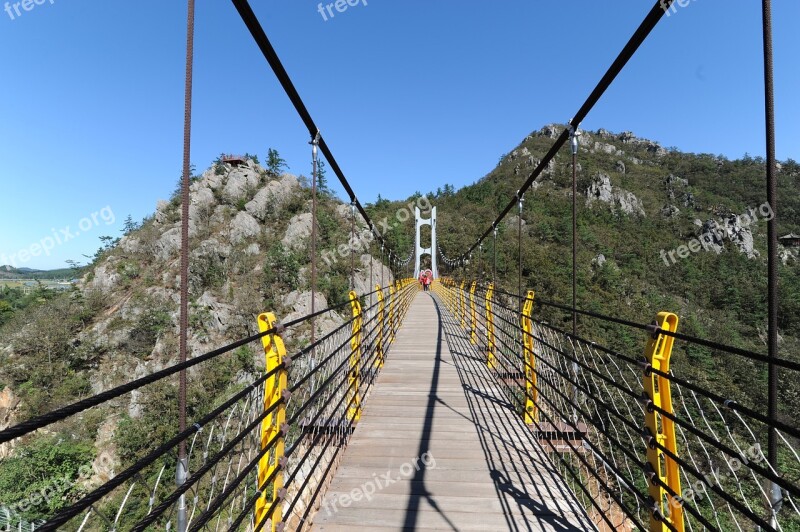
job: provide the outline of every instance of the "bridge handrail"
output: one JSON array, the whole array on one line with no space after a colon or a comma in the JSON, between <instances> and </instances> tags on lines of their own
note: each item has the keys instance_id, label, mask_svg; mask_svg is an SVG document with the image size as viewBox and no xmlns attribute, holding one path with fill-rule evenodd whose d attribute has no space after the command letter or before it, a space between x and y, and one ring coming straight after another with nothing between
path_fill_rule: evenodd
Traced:
<instances>
[{"instance_id":1,"label":"bridge handrail","mask_svg":"<svg viewBox=\"0 0 800 532\"><path fill-rule=\"evenodd\" d=\"M273 329L255 334L251 336L231 343L191 359L126 383L50 412L19 423L8 428L0 431L0 444L5 443L72 416L86 410L163 379L181 371L215 358L242 346L260 339L277 331ZM281 324L282 328L290 328L327 313L339 310L351 303L347 301L290 321L285 324ZM361 296L368 297L374 294L379 290L374 290ZM302 354L313 347L309 346L301 350Z\"/></svg>"},{"instance_id":2,"label":"bridge handrail","mask_svg":"<svg viewBox=\"0 0 800 532\"><path fill-rule=\"evenodd\" d=\"M652 530L683 529L685 518L711 530L727 528L721 514L760 526L763 530L777 530L800 521L800 512L794 500L800 496L800 484L794 476L781 475L769 464L761 447L763 431L749 427L751 420L777 429L782 449L782 465L793 470L800 466L800 456L788 438L800 438L800 430L677 376L667 365L664 371L644 357L631 357L536 318L532 332L525 331L523 302L533 304L532 292L523 299L492 284L479 284L479 293L493 300L480 309L478 325L481 341L478 348L485 348L509 401L538 428L540 439L550 445L551 459L563 466L562 474L576 481L573 488L586 495L584 502L612 526L585 486L587 476L633 523L640 523L640 510L649 509ZM459 304L471 291L471 283L441 278L435 288L469 338L473 332L472 320L460 321L470 310ZM641 420L646 415L660 416L661 423L670 423L682 449L651 434L642 435ZM674 465L672 482L654 468L660 461L637 455L630 443L644 437L648 447ZM660 387L674 385L675 407L669 397L663 405L644 395L643 383L653 378L661 379ZM676 514L674 524L645 492L640 492L641 478L661 490L665 498L664 511ZM661 328L624 321L620 325L632 324L651 338L695 340L689 335L669 334ZM525 387L535 389L535 412L525 412ZM524 356L528 337L535 342L536 359L533 365ZM771 502L767 519L752 502L755 497ZM571 313L572 307L555 303L556 307ZM541 414L549 425L541 426L536 418ZM676 481L677 475L684 477L684 491ZM725 409L735 416L722 416ZM770 489L782 491L777 497Z\"/></svg>"},{"instance_id":3,"label":"bridge handrail","mask_svg":"<svg viewBox=\"0 0 800 532\"><path fill-rule=\"evenodd\" d=\"M713 349L722 351L765 363L772 363L783 368L800 371L800 362L779 358L771 358L766 355L752 351L672 331L665 330L652 324L643 324L578 308L574 308L577 314L599 319L615 324L627 326L654 334L660 334ZM555 308L569 312L574 311L571 306L550 301L537 299L534 304ZM496 288L496 292L505 296L521 300L525 300L520 295Z\"/></svg>"},{"instance_id":4,"label":"bridge handrail","mask_svg":"<svg viewBox=\"0 0 800 532\"><path fill-rule=\"evenodd\" d=\"M197 516L190 512L189 528L196 531L225 511L230 522L240 523L249 518L257 530L273 520L252 521L253 507L258 499L269 493L273 498L266 516L272 516L275 508L285 502L289 507L279 515L291 517L312 480L307 469L312 459L311 471L327 467L324 477L333 464L325 461L332 442L324 427L332 428L343 443L347 438L346 425L350 426L355 420L341 418L341 405L349 400L346 410L369 390L380 366L376 361L387 353L389 341L385 342L380 353L376 347L380 338L389 338L402 321L417 286L412 280L402 280L360 296L352 292L349 301L292 321L283 326L278 323L250 339L279 337L288 327L297 325L315 316L352 304L377 293L382 294L374 303L359 310L364 317L363 329L355 327L356 316L345 320L311 344L298 349L224 402L184 431L161 444L121 472L74 503L58 512L42 525L41 530L56 530L85 512L81 530L93 514L110 526L116 526L135 486L144 481L149 469L171 456L180 442L209 430L203 455L190 460L191 475L166 493L160 493L158 479L152 489L143 485L148 491L150 500L148 512L131 529L138 531L149 529L191 491ZM252 447L254 431L263 426L279 408L289 408L286 421L256 453L241 455L247 459L231 470L232 457ZM296 369L283 395L262 409L258 408L258 396L278 374ZM116 512L117 517L113 524L96 505L127 483L131 485ZM228 422L243 400L248 401L240 411L242 418L234 431L214 434L215 426L226 421L220 417L228 410ZM294 499L277 497L270 484L285 471L289 474L280 493L295 489ZM256 482L256 496L248 496L253 472L268 462L275 464L267 473L267 477ZM229 477L219 493L214 493L213 486L221 466L224 470L227 460ZM387 301L395 310L395 320L378 311ZM353 356L360 352L355 370L362 378L351 381ZM209 494L208 503L198 507L198 493ZM313 504L322 486L314 483L309 489L316 490L308 505ZM306 474L299 489L294 485L301 470ZM296 464L291 462L299 449L303 451ZM232 514L231 500L237 500L235 507L238 514ZM321 451L318 444L323 437L328 437ZM357 394L349 394L346 390L356 386ZM277 443L287 437L286 449ZM302 510L308 513L312 508L304 506ZM109 391L119 392L122 386Z\"/></svg>"}]
</instances>

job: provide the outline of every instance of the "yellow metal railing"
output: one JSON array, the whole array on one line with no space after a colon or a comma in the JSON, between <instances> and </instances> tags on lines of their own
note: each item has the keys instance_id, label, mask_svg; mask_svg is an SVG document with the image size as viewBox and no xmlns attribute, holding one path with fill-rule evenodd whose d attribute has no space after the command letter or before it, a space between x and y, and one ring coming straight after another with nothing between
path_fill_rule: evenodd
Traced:
<instances>
[{"instance_id":1,"label":"yellow metal railing","mask_svg":"<svg viewBox=\"0 0 800 532\"><path fill-rule=\"evenodd\" d=\"M477 283L474 280L471 285L469 296L470 306L470 340L473 345L476 345L478 337L477 330L477 316L475 302L475 292Z\"/></svg>"},{"instance_id":2,"label":"yellow metal railing","mask_svg":"<svg viewBox=\"0 0 800 532\"><path fill-rule=\"evenodd\" d=\"M651 508L650 530L656 532L671 530L684 531L684 514L679 463L670 456L679 456L676 441L675 424L670 418L674 414L669 380L653 372L668 374L674 337L660 332L675 333L679 321L675 314L661 312L654 325L657 333L648 340L645 353L646 361L644 384L646 405L644 418L646 446L639 452L646 455L648 489ZM497 371L498 378L506 374L510 359L498 360L497 343L500 339L508 350L507 341L518 342L522 348L520 359L524 377L524 393L522 413L525 422L541 433L554 435L562 450L570 448L562 439L590 437L573 420L550 415L547 423L540 422L541 399L545 400L545 411L552 410L553 401L561 401L569 397L545 397L558 373L548 373L541 385L534 339L543 332L533 319L535 293L528 290L518 311L495 303L495 288L493 282L485 288L486 359L489 369ZM473 344L477 344L477 325L475 302L477 283L464 281L457 283L449 279L443 279L433 287ZM518 325L507 318L496 320L498 309L520 316ZM578 391L584 387L575 372L573 385ZM568 349L563 356L579 358L574 349ZM580 407L581 391L573 400L579 400L572 406ZM547 371L552 370L553 360L548 364L544 358ZM545 347L552 354L554 348ZM566 379L571 373L561 374ZM554 436L541 436L547 439Z\"/></svg>"},{"instance_id":3,"label":"yellow metal railing","mask_svg":"<svg viewBox=\"0 0 800 532\"><path fill-rule=\"evenodd\" d=\"M653 509L651 513L650 525L651 531L665 532L669 529L667 522L679 532L684 530L683 508L680 501L681 487L678 463L655 445L656 441L677 457L677 446L674 422L669 417L656 413L653 406L672 414L673 410L670 381L652 372L650 368L669 374L669 363L675 338L658 332L649 339L645 351L645 357L648 365L644 371L643 382L648 401L645 410L645 421L647 433L647 458L650 478L649 492ZM678 317L673 313L661 312L657 317L655 325L662 330L673 333L677 331ZM664 485L669 486L670 490L676 494L677 499L665 489Z\"/></svg>"},{"instance_id":4,"label":"yellow metal railing","mask_svg":"<svg viewBox=\"0 0 800 532\"><path fill-rule=\"evenodd\" d=\"M492 282L488 287L485 296L485 304L486 314L485 314L487 342L487 366L491 369L495 367L496 344L494 326L494 319L492 307L494 285Z\"/></svg>"},{"instance_id":5,"label":"yellow metal railing","mask_svg":"<svg viewBox=\"0 0 800 532\"><path fill-rule=\"evenodd\" d=\"M385 300L383 292L380 285L376 285L375 289L377 293L378 301L378 309L377 314L378 324L376 334L377 334L376 343L376 360L375 364L377 368L383 368L385 356L383 341L385 322Z\"/></svg>"},{"instance_id":6,"label":"yellow metal railing","mask_svg":"<svg viewBox=\"0 0 800 532\"><path fill-rule=\"evenodd\" d=\"M523 304L523 309L521 315L521 325L523 341L523 359L525 362L526 387L524 416L526 424L533 424L538 422L538 413L537 409L538 399L538 394L536 364L534 346L532 314L535 295L533 291L528 291L526 298Z\"/></svg>"},{"instance_id":7,"label":"yellow metal railing","mask_svg":"<svg viewBox=\"0 0 800 532\"><path fill-rule=\"evenodd\" d=\"M273 532L277 530L282 519L282 505L276 504L270 515L266 515L268 508L273 505L274 501L283 497L283 475L280 462L284 455L286 429L285 428L286 406L283 397L287 389L287 372L285 366L265 382L264 397L264 410L275 409L266 416L261 425L261 448L265 450L277 435L277 440L272 451L266 453L260 460L258 466L258 484L262 489L262 495L257 499L255 511L256 523L260 523L265 519L270 519ZM282 366L286 352L284 342L278 334L272 333L263 337L262 342L266 359L266 372L271 372ZM278 323L274 313L263 313L258 318L259 329L261 333L274 329Z\"/></svg>"},{"instance_id":8,"label":"yellow metal railing","mask_svg":"<svg viewBox=\"0 0 800 532\"><path fill-rule=\"evenodd\" d=\"M352 324L351 351L349 359L349 364L350 368L349 372L348 383L351 395L348 417L352 422L356 422L360 419L361 409L360 382L360 365L362 353L362 336L361 332L363 319L361 304L358 295L354 290L349 293L353 320Z\"/></svg>"}]
</instances>

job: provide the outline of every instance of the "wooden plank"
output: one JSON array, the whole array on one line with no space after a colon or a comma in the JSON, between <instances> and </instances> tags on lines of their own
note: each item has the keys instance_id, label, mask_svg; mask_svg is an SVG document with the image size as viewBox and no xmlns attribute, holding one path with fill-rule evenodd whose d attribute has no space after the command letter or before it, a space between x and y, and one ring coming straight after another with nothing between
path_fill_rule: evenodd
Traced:
<instances>
[{"instance_id":1,"label":"wooden plank","mask_svg":"<svg viewBox=\"0 0 800 532\"><path fill-rule=\"evenodd\" d=\"M484 363L486 355L469 344L462 331L443 326L431 294L419 293L392 346L347 447L339 467L311 523L319 531L398 530L595 530L583 509L557 473L531 429L525 425ZM441 316L451 319L444 308L440 306ZM451 353L449 342L458 347L455 355Z\"/></svg>"}]
</instances>

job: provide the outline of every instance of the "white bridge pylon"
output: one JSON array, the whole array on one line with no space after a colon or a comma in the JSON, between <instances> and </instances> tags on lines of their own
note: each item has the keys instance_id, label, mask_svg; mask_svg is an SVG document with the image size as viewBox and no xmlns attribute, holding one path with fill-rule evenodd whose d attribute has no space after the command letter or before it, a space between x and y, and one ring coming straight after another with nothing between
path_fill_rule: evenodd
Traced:
<instances>
[{"instance_id":1,"label":"white bridge pylon","mask_svg":"<svg viewBox=\"0 0 800 532\"><path fill-rule=\"evenodd\" d=\"M436 251L437 247L436 242L436 206L432 207L430 219L423 219L418 205L415 209L415 224L416 228L415 233L415 263L414 278L419 278L421 270L421 257L426 254L431 256L431 268L434 278L438 278L437 257ZM421 245L421 227L425 225L431 226L431 247L425 249Z\"/></svg>"}]
</instances>

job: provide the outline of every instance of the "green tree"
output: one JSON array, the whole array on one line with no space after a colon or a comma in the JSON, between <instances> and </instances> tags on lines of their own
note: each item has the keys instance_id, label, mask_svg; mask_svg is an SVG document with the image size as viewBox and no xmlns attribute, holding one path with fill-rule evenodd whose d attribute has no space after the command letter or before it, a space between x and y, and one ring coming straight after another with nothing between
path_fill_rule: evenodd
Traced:
<instances>
[{"instance_id":1,"label":"green tree","mask_svg":"<svg viewBox=\"0 0 800 532\"><path fill-rule=\"evenodd\" d=\"M121 230L123 234L127 236L137 229L141 226L131 218L133 217L129 214L126 218L123 224L123 229Z\"/></svg>"},{"instance_id":2,"label":"green tree","mask_svg":"<svg viewBox=\"0 0 800 532\"><path fill-rule=\"evenodd\" d=\"M14 309L12 305L7 301L3 299L0 299L0 326L10 320L14 313Z\"/></svg>"},{"instance_id":3,"label":"green tree","mask_svg":"<svg viewBox=\"0 0 800 532\"><path fill-rule=\"evenodd\" d=\"M75 277L79 277L82 272L83 268L81 264L79 262L70 259L66 261L66 263L70 269L71 269L73 274Z\"/></svg>"},{"instance_id":4,"label":"green tree","mask_svg":"<svg viewBox=\"0 0 800 532\"><path fill-rule=\"evenodd\" d=\"M267 172L273 176L278 176L282 173L284 169L288 168L286 161L280 156L277 150L271 148L268 150L267 163Z\"/></svg>"},{"instance_id":5,"label":"green tree","mask_svg":"<svg viewBox=\"0 0 800 532\"><path fill-rule=\"evenodd\" d=\"M18 450L15 456L8 458L0 464L0 491L3 495L3 501L12 511L12 518L30 520L46 517L75 501L83 492L77 481L82 474L87 475L91 473L91 463L94 453L90 444L74 442L68 435L39 438Z\"/></svg>"},{"instance_id":6,"label":"green tree","mask_svg":"<svg viewBox=\"0 0 800 532\"><path fill-rule=\"evenodd\" d=\"M326 165L324 160L319 160L317 172L317 190L322 194L330 194L330 190L328 187L326 173Z\"/></svg>"}]
</instances>

